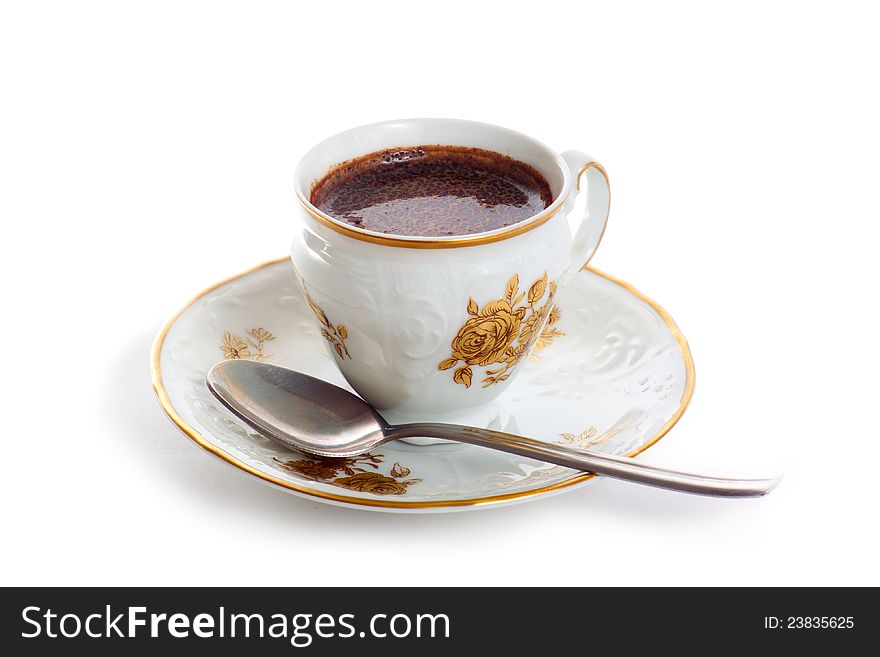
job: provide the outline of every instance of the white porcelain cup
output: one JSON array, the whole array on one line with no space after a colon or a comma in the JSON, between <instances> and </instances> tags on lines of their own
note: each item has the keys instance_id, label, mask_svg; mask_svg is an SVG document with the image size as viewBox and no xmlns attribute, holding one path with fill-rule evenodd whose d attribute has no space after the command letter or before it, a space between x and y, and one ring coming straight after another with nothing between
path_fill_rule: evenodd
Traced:
<instances>
[{"instance_id":1,"label":"white porcelain cup","mask_svg":"<svg viewBox=\"0 0 880 657\"><path fill-rule=\"evenodd\" d=\"M564 285L589 261L600 241L608 216L610 196L606 172L594 159L576 150L559 154L530 137L505 128L469 121L441 119L406 119L368 125L337 134L312 148L300 161L295 177L296 193L302 209L291 257L326 345L349 384L390 422L423 421L482 422L492 401L505 390L533 348L550 316L558 286ZM545 177L551 187L553 201L544 211L516 224L489 232L447 237L423 237L370 232L334 219L309 202L312 186L338 163L382 150L422 145L454 145L493 150L531 165ZM570 216L577 194L588 194L582 216Z\"/></svg>"}]
</instances>

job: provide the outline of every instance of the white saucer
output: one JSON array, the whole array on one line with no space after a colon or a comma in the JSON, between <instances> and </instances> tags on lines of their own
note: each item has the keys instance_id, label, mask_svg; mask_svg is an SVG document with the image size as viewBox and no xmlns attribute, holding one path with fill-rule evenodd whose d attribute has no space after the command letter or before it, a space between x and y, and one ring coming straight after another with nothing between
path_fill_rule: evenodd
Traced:
<instances>
[{"instance_id":1,"label":"white saucer","mask_svg":"<svg viewBox=\"0 0 880 657\"><path fill-rule=\"evenodd\" d=\"M176 425L196 443L240 469L286 491L333 504L378 510L421 512L460 510L523 501L576 488L593 476L487 449L458 444L416 446L397 442L384 445L371 456L349 461L322 461L288 451L255 433L219 406L205 386L205 372L223 357L254 358L293 368L349 388L328 353L292 271L288 258L267 263L206 289L166 323L154 343L151 358L152 381L162 407ZM665 435L684 412L694 389L694 368L688 345L669 314L628 285L592 269L584 269L558 296L559 315L545 333L546 345L528 362L499 401L497 415L488 426L550 442L561 442L613 454L637 455Z\"/></svg>"}]
</instances>

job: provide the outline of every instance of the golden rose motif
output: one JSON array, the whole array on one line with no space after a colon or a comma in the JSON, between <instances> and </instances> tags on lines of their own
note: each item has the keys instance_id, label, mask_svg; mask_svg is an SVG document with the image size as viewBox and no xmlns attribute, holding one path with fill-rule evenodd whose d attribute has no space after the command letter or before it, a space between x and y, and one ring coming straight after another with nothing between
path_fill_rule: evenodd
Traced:
<instances>
[{"instance_id":1,"label":"golden rose motif","mask_svg":"<svg viewBox=\"0 0 880 657\"><path fill-rule=\"evenodd\" d=\"M453 373L454 382L470 388L473 378L473 367L482 367L501 364L502 368L486 371L482 382L483 388L506 380L515 366L529 351L538 339L552 314L557 284L549 280L546 271L543 276L534 281L527 291L519 292L519 278L516 273L507 283L504 298L491 301L480 310L474 298L469 298L466 308L469 317L451 342L451 357L440 362L437 367L440 371L451 369L462 363ZM553 336L548 336L543 346L562 332L557 331ZM537 305L546 295L546 302L541 306Z\"/></svg>"},{"instance_id":2,"label":"golden rose motif","mask_svg":"<svg viewBox=\"0 0 880 657\"><path fill-rule=\"evenodd\" d=\"M293 461L279 462L286 469L295 472L303 477L311 480L320 481L335 477L341 468L329 460L316 460L302 459Z\"/></svg>"},{"instance_id":3,"label":"golden rose motif","mask_svg":"<svg viewBox=\"0 0 880 657\"><path fill-rule=\"evenodd\" d=\"M505 351L517 336L525 309L514 311L507 301L499 300L487 304L477 316L469 319L459 331L452 342L452 354L457 360L461 360L470 365L484 366L499 362Z\"/></svg>"},{"instance_id":4,"label":"golden rose motif","mask_svg":"<svg viewBox=\"0 0 880 657\"><path fill-rule=\"evenodd\" d=\"M408 486L419 483L421 479L403 479L409 476L411 470L395 461L388 476L374 471L368 471L363 466L378 469L383 462L383 454L367 454L350 458L329 458L317 457L286 461L277 458L273 459L283 468L296 473L305 478L329 484L350 490L378 495L402 495L406 493Z\"/></svg>"},{"instance_id":5,"label":"golden rose motif","mask_svg":"<svg viewBox=\"0 0 880 657\"><path fill-rule=\"evenodd\" d=\"M354 491L385 495L401 495L406 493L407 489L407 482L399 482L395 479L375 472L364 472L352 476L337 478L332 482L336 485Z\"/></svg>"}]
</instances>

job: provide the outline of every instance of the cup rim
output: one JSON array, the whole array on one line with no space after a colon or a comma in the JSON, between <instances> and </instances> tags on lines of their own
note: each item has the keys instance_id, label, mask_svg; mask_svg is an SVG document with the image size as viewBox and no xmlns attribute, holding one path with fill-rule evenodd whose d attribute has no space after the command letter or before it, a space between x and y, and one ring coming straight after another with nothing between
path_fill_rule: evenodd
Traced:
<instances>
[{"instance_id":1,"label":"cup rim","mask_svg":"<svg viewBox=\"0 0 880 657\"><path fill-rule=\"evenodd\" d=\"M369 243L408 248L452 248L490 243L507 239L530 231L542 225L558 213L569 197L571 184L571 173L567 164L559 153L529 135L495 124L461 119L439 118L410 118L390 120L363 125L340 132L328 137L312 147L301 158L294 173L296 196L306 213L321 224L348 237ZM328 141L346 134L388 125L418 122L440 122L489 128L506 132L513 137L525 140L544 151L556 164L563 176L563 184L558 194L544 210L512 225L488 231L463 235L439 236L397 235L356 228L329 215L312 204L306 192L299 183L300 173L304 162ZM468 144L455 144L463 147Z\"/></svg>"}]
</instances>

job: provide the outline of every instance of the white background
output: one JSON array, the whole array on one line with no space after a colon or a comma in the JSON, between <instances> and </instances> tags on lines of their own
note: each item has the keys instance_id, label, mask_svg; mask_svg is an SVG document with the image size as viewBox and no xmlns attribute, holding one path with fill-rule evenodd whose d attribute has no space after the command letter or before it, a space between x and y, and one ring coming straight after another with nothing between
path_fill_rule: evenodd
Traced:
<instances>
[{"instance_id":1,"label":"white background","mask_svg":"<svg viewBox=\"0 0 880 657\"><path fill-rule=\"evenodd\" d=\"M469 2L407 2L58 2L3 3L0 13L0 241L2 245L2 527L0 574L3 584L255 584L276 585L627 584L880 584L878 527L880 364L877 307L880 239L877 15L868 3L707 3ZM513 507L465 513L405 517L334 508L274 491L197 449L165 419L150 388L147 352L161 323L194 294L217 280L288 252L294 206L291 177L299 155L323 137L362 123L411 116L467 117L519 129L555 147L586 149L608 168L614 192L610 224L594 265L637 286L670 310L690 342L697 367L697 392L683 420L643 461L732 474L785 472L784 484L764 500L732 501L698 498L604 480L567 495Z\"/></svg>"}]
</instances>

